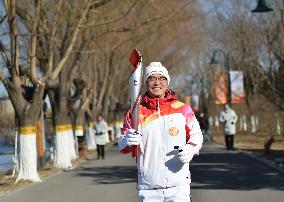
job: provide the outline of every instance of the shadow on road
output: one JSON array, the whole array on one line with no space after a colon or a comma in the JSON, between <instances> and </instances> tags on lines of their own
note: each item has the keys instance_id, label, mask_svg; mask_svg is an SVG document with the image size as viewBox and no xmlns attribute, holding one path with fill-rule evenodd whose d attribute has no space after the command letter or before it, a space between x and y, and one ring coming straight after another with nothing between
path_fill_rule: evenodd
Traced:
<instances>
[{"instance_id":1,"label":"shadow on road","mask_svg":"<svg viewBox=\"0 0 284 202\"><path fill-rule=\"evenodd\" d=\"M192 179L193 183L191 187L193 189L217 189L240 190L253 190L262 189L266 188L276 190L284 190L284 174L257 161L241 153L229 153L225 151L213 153L215 152L201 153L195 161L190 167L192 174Z\"/></svg>"},{"instance_id":2,"label":"shadow on road","mask_svg":"<svg viewBox=\"0 0 284 202\"><path fill-rule=\"evenodd\" d=\"M136 182L136 176L137 170L135 166L107 166L105 167L84 167L78 170L78 174L79 176L90 177L94 178L94 181L99 184L119 184L123 183Z\"/></svg>"}]
</instances>

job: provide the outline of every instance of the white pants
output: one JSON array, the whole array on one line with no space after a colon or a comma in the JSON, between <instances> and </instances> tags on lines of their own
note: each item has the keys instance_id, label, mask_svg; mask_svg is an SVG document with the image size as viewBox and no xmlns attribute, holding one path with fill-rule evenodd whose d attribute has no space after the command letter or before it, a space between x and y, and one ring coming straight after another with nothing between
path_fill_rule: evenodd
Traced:
<instances>
[{"instance_id":1,"label":"white pants","mask_svg":"<svg viewBox=\"0 0 284 202\"><path fill-rule=\"evenodd\" d=\"M139 198L139 202L189 202L191 201L190 192L190 186L189 184L187 185L182 185L175 187L160 189L152 189L142 190L138 190Z\"/></svg>"}]
</instances>

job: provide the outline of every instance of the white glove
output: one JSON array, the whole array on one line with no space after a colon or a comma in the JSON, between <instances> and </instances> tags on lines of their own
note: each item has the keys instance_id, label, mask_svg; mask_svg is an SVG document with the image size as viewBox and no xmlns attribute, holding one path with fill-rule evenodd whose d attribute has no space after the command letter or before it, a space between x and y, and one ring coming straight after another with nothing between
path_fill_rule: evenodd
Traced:
<instances>
[{"instance_id":1,"label":"white glove","mask_svg":"<svg viewBox=\"0 0 284 202\"><path fill-rule=\"evenodd\" d=\"M125 136L126 142L127 145L130 146L134 146L139 145L140 140L142 135L141 133L133 129L128 129L128 130Z\"/></svg>"},{"instance_id":2,"label":"white glove","mask_svg":"<svg viewBox=\"0 0 284 202\"><path fill-rule=\"evenodd\" d=\"M189 163L192 159L194 155L193 146L188 144L186 145L178 151L181 151L178 154L179 158L181 161L181 162L185 164L185 163Z\"/></svg>"}]
</instances>

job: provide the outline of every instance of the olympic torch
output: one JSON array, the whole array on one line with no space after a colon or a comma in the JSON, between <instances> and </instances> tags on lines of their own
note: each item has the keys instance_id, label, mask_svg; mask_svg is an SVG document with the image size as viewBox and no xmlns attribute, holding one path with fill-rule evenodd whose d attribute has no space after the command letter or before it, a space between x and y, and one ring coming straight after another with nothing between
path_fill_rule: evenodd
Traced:
<instances>
[{"instance_id":1,"label":"olympic torch","mask_svg":"<svg viewBox=\"0 0 284 202\"><path fill-rule=\"evenodd\" d=\"M133 67L133 71L131 75L129 80L130 86L130 90L131 110L131 127L136 130L138 130L139 120L139 110L141 98L141 91L143 72L142 61L142 57L140 53L137 49L134 49L131 54L129 58L129 60ZM132 157L136 157L138 153L138 147L136 146L132 146Z\"/></svg>"}]
</instances>

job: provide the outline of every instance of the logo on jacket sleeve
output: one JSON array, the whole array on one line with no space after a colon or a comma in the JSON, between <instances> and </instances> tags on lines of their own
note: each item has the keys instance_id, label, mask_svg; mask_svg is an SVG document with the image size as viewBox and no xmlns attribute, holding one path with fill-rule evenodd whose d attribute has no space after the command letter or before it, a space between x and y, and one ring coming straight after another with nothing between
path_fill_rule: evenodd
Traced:
<instances>
[{"instance_id":1,"label":"logo on jacket sleeve","mask_svg":"<svg viewBox=\"0 0 284 202\"><path fill-rule=\"evenodd\" d=\"M175 127L171 127L169 130L169 134L172 136L177 136L179 134L179 130Z\"/></svg>"}]
</instances>

